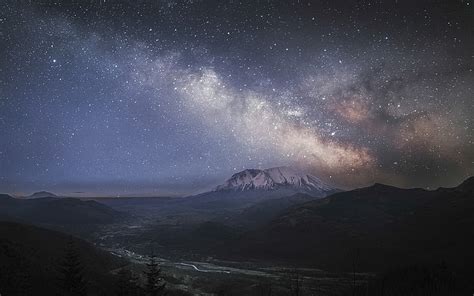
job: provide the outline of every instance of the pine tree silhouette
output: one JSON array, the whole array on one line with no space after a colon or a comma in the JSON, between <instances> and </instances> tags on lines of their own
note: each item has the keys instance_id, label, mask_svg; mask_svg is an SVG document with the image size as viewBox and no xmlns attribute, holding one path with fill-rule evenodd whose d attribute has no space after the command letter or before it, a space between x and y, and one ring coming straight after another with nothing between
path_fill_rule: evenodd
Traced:
<instances>
[{"instance_id":1,"label":"pine tree silhouette","mask_svg":"<svg viewBox=\"0 0 474 296\"><path fill-rule=\"evenodd\" d=\"M87 285L83 275L83 267L81 263L79 254L75 247L73 242L69 241L66 247L65 254L64 258L59 270L61 275L60 280L60 285L61 295L66 296L83 296L87 295Z\"/></svg>"},{"instance_id":2,"label":"pine tree silhouette","mask_svg":"<svg viewBox=\"0 0 474 296\"><path fill-rule=\"evenodd\" d=\"M302 295L302 279L297 269L295 269L292 274L290 280L290 291L291 295L298 296Z\"/></svg>"},{"instance_id":3,"label":"pine tree silhouette","mask_svg":"<svg viewBox=\"0 0 474 296\"><path fill-rule=\"evenodd\" d=\"M140 286L139 286L137 277L135 277L129 269L124 268L119 271L117 281L116 287L116 291L115 295L118 296L135 296L142 295Z\"/></svg>"},{"instance_id":4,"label":"pine tree silhouette","mask_svg":"<svg viewBox=\"0 0 474 296\"><path fill-rule=\"evenodd\" d=\"M31 295L31 266L20 252L12 244L7 242L0 242L0 249L3 254L1 255L6 255L8 259L5 261L0 261L0 295L13 295L24 296Z\"/></svg>"},{"instance_id":5,"label":"pine tree silhouette","mask_svg":"<svg viewBox=\"0 0 474 296\"><path fill-rule=\"evenodd\" d=\"M149 263L147 263L147 271L145 272L146 278L146 284L145 288L147 296L158 296L165 295L165 284L160 276L161 274L161 270L158 266L155 255L151 255Z\"/></svg>"}]
</instances>

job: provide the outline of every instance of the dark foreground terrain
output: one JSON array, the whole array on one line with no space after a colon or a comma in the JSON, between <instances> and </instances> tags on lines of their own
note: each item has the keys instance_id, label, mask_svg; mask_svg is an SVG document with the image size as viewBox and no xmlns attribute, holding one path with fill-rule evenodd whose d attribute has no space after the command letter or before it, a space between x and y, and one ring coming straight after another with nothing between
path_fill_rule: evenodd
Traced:
<instances>
[{"instance_id":1,"label":"dark foreground terrain","mask_svg":"<svg viewBox=\"0 0 474 296\"><path fill-rule=\"evenodd\" d=\"M95 247L89 243L66 234L33 226L9 222L0 222L0 292L4 295L59 295L63 292L61 288L62 270L68 247L71 247L80 259L85 279L88 283L90 295L100 295L112 288L115 283L114 277L111 271L125 264L125 261Z\"/></svg>"},{"instance_id":2,"label":"dark foreground terrain","mask_svg":"<svg viewBox=\"0 0 474 296\"><path fill-rule=\"evenodd\" d=\"M80 260L88 286L88 295L137 295L145 292L147 267L153 254L162 271L161 276L166 282L166 289L170 295L471 295L473 290L474 250L474 177L453 188L442 188L432 191L420 189L404 189L378 184L365 188L339 193L320 199L303 194L274 198L247 198L245 206L238 206L235 196L207 197L201 201L206 205L213 201L214 207L202 206L199 196L186 198L113 198L90 201L66 198L42 198L31 200L19 200L5 195L1 196L1 219L10 221L0 223L0 292L4 295L33 295L28 291L36 291L35 295L48 295L60 293L61 265L68 247L73 244ZM135 292L117 291L124 279L137 285Z\"/></svg>"}]
</instances>

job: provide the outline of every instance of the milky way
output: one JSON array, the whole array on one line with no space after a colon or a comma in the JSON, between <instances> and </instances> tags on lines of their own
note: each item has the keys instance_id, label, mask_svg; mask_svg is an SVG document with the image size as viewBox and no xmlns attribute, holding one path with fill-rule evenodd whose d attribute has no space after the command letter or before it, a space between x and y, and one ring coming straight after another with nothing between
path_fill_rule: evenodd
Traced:
<instances>
[{"instance_id":1,"label":"milky way","mask_svg":"<svg viewBox=\"0 0 474 296\"><path fill-rule=\"evenodd\" d=\"M0 191L20 194L44 189L72 195L79 190L84 195L146 194L151 195L182 195L206 190L241 169L288 165L310 172L343 189L380 182L401 186L434 187L455 185L474 172L473 94L474 4L466 1L305 1L285 2L139 1L132 4L110 1L42 1L38 4L22 1L3 1L0 8L0 136Z\"/></svg>"}]
</instances>

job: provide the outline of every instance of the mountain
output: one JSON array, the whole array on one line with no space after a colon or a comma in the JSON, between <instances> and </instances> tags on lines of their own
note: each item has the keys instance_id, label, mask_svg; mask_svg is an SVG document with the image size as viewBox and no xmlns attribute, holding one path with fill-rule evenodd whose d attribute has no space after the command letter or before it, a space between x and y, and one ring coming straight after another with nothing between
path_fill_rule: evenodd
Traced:
<instances>
[{"instance_id":1,"label":"mountain","mask_svg":"<svg viewBox=\"0 0 474 296\"><path fill-rule=\"evenodd\" d=\"M79 257L84 271L84 276L88 284L88 295L111 295L114 288L115 280L110 271L115 269L126 263L122 260L96 248L90 243L59 232L44 229L29 225L0 221L0 284L2 295L63 295L58 289L60 276L59 267L64 258L67 246L72 246Z\"/></svg>"},{"instance_id":2,"label":"mountain","mask_svg":"<svg viewBox=\"0 0 474 296\"><path fill-rule=\"evenodd\" d=\"M405 189L379 184L364 188L334 194L326 198L310 201L287 209L266 225L243 236L236 242L227 245L235 246L235 253L242 257L271 261L291 262L310 265L325 269L351 271L356 259L357 269L363 271L379 271L388 268L410 264L445 263L460 269L474 267L474 255L471 251L474 247L474 189L474 179L470 178L456 188L442 188L431 191L420 189Z\"/></svg>"},{"instance_id":3,"label":"mountain","mask_svg":"<svg viewBox=\"0 0 474 296\"><path fill-rule=\"evenodd\" d=\"M26 198L31 199L39 198L54 197L58 197L58 196L50 192L44 191L39 191L41 192L36 192L31 195L26 197Z\"/></svg>"},{"instance_id":4,"label":"mountain","mask_svg":"<svg viewBox=\"0 0 474 296\"><path fill-rule=\"evenodd\" d=\"M323 197L337 191L338 190L326 184L317 177L297 171L289 167L276 167L262 170L258 169L248 169L235 174L223 184L219 186L214 190L218 192L235 191L250 191L254 190L269 191L286 190L295 193L305 193L317 197Z\"/></svg>"},{"instance_id":5,"label":"mountain","mask_svg":"<svg viewBox=\"0 0 474 296\"><path fill-rule=\"evenodd\" d=\"M311 201L315 199L315 198L309 195L301 193L298 193L293 195L284 197L266 200L261 201L242 210L239 214L232 217L235 221L234 224L247 226L248 227L257 227L266 223L267 223L276 217L287 209L303 203Z\"/></svg>"},{"instance_id":6,"label":"mountain","mask_svg":"<svg viewBox=\"0 0 474 296\"><path fill-rule=\"evenodd\" d=\"M463 182L458 186L454 188L439 188L438 191L458 191L468 193L474 193L474 176L472 177L470 177Z\"/></svg>"},{"instance_id":7,"label":"mountain","mask_svg":"<svg viewBox=\"0 0 474 296\"><path fill-rule=\"evenodd\" d=\"M50 197L30 199L17 199L7 195L1 195L0 202L0 220L13 221L38 225L61 230L84 231L86 232L96 225L114 223L125 217L126 215L96 201L84 201L74 198L58 198Z\"/></svg>"},{"instance_id":8,"label":"mountain","mask_svg":"<svg viewBox=\"0 0 474 296\"><path fill-rule=\"evenodd\" d=\"M340 191L326 184L316 177L311 175L305 174L288 167L276 167L263 170L257 169L248 169L233 175L221 185L217 186L214 190L185 198L177 205L201 210L217 210L221 212L224 210L241 210L254 205L262 201L292 196L298 193L303 193L309 195L313 199L321 198Z\"/></svg>"}]
</instances>

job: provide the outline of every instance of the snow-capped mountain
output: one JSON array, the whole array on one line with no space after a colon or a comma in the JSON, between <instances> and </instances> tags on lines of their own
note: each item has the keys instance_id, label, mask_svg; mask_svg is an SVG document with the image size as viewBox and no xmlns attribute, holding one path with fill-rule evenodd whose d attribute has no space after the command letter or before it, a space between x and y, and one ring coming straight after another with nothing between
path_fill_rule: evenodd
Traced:
<instances>
[{"instance_id":1,"label":"snow-capped mountain","mask_svg":"<svg viewBox=\"0 0 474 296\"><path fill-rule=\"evenodd\" d=\"M306 193L313 196L322 197L326 196L339 190L325 183L315 176L303 173L289 167L276 167L262 170L258 169L248 169L235 174L223 184L216 187L215 191L246 191L255 190L270 191L283 190L298 193Z\"/></svg>"}]
</instances>

